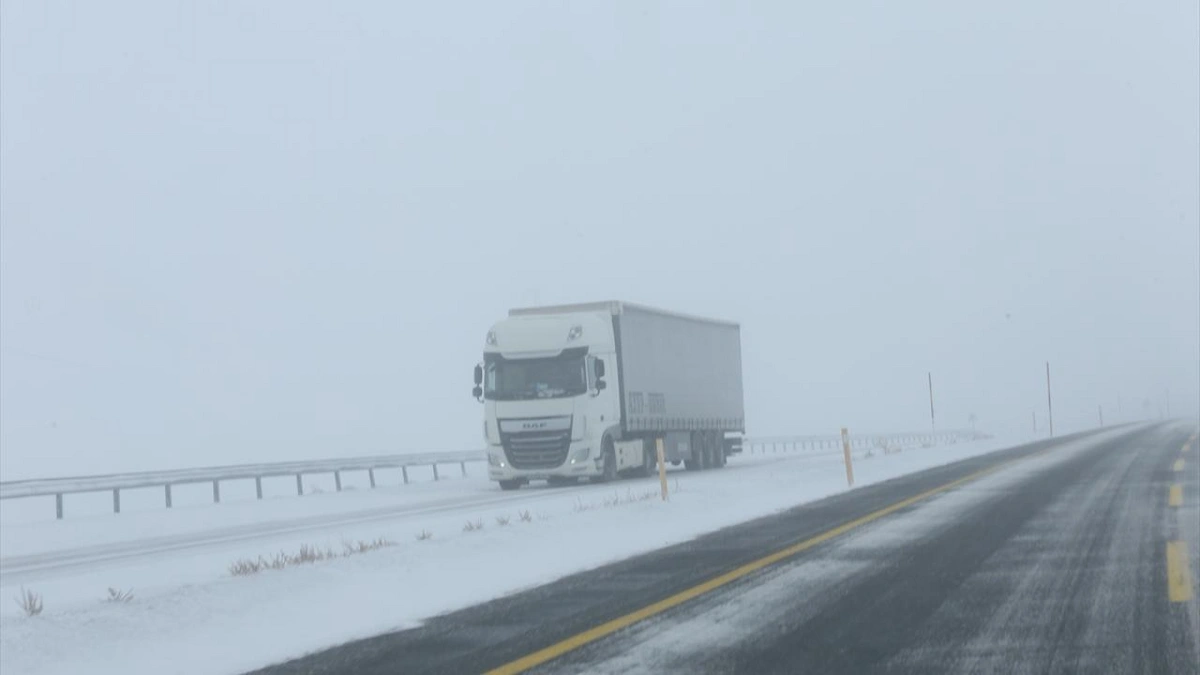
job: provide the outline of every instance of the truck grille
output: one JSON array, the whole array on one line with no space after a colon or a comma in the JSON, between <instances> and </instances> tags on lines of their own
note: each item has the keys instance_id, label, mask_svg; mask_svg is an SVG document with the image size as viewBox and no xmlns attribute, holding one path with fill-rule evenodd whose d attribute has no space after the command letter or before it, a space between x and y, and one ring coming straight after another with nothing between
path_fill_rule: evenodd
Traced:
<instances>
[{"instance_id":1,"label":"truck grille","mask_svg":"<svg viewBox=\"0 0 1200 675\"><path fill-rule=\"evenodd\" d=\"M547 469L556 468L563 465L568 455L571 437L571 429L551 430L532 432L500 433L501 439L509 464L515 469Z\"/></svg>"}]
</instances>

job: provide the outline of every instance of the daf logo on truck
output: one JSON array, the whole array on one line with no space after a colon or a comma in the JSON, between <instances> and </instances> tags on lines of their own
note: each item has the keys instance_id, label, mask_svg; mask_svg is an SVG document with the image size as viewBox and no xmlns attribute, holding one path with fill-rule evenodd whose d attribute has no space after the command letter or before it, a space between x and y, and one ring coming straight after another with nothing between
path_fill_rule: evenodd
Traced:
<instances>
[{"instance_id":1,"label":"daf logo on truck","mask_svg":"<svg viewBox=\"0 0 1200 675\"><path fill-rule=\"evenodd\" d=\"M726 455L740 451L744 425L740 333L737 323L700 318L617 301L513 310L487 332L482 362L475 367L473 395L483 403L489 477L506 490L516 489L534 479L564 484L586 478L599 483L622 475L647 475L657 467L656 444L662 441L665 460L695 470L724 467ZM654 392L645 407L633 393ZM671 401L671 416L664 415L666 400Z\"/></svg>"}]
</instances>

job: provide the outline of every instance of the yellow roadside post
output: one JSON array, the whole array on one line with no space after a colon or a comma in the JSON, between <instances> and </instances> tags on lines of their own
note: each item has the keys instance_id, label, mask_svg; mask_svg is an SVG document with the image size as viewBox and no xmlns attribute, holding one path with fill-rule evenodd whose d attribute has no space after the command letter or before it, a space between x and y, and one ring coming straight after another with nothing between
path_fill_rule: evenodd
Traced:
<instances>
[{"instance_id":1,"label":"yellow roadside post","mask_svg":"<svg viewBox=\"0 0 1200 675\"><path fill-rule=\"evenodd\" d=\"M843 446L846 471L848 486L852 487L854 482L850 444L848 433L848 429L843 427L841 430L841 435Z\"/></svg>"},{"instance_id":2,"label":"yellow roadside post","mask_svg":"<svg viewBox=\"0 0 1200 675\"><path fill-rule=\"evenodd\" d=\"M664 444L663 439L660 437L656 439L656 448L658 467L658 471L661 488L661 497L663 501L668 501L668 486L665 471L665 463Z\"/></svg>"}]
</instances>

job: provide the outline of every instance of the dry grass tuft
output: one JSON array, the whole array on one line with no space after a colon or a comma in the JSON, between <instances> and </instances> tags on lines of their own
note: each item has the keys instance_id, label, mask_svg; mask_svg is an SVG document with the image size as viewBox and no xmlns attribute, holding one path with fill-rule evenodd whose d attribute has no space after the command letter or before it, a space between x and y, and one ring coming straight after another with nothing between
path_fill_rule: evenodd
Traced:
<instances>
[{"instance_id":1,"label":"dry grass tuft","mask_svg":"<svg viewBox=\"0 0 1200 675\"><path fill-rule=\"evenodd\" d=\"M510 517L506 516L497 516L495 519L498 526L502 527L507 526L510 522Z\"/></svg>"},{"instance_id":2,"label":"dry grass tuft","mask_svg":"<svg viewBox=\"0 0 1200 675\"><path fill-rule=\"evenodd\" d=\"M375 538L377 539L367 541L361 540L354 542L343 542L343 555L347 556L364 553L382 548L393 546L396 544L392 541L382 537Z\"/></svg>"},{"instance_id":3,"label":"dry grass tuft","mask_svg":"<svg viewBox=\"0 0 1200 675\"><path fill-rule=\"evenodd\" d=\"M421 532L416 535L416 539L419 541L425 541L431 539L434 535L429 531L422 528Z\"/></svg>"},{"instance_id":4,"label":"dry grass tuft","mask_svg":"<svg viewBox=\"0 0 1200 675\"><path fill-rule=\"evenodd\" d=\"M42 596L35 592L25 589L22 585L19 595L14 599L23 612L28 617L33 617L41 614L43 610L43 603Z\"/></svg>"},{"instance_id":5,"label":"dry grass tuft","mask_svg":"<svg viewBox=\"0 0 1200 675\"><path fill-rule=\"evenodd\" d=\"M263 569L263 560L260 556L257 560L249 559L240 559L231 564L228 569L231 576L246 576L258 573Z\"/></svg>"},{"instance_id":6,"label":"dry grass tuft","mask_svg":"<svg viewBox=\"0 0 1200 675\"><path fill-rule=\"evenodd\" d=\"M615 491L611 496L603 498L600 503L585 503L582 498L578 498L573 508L578 513L600 508L612 508L628 504L648 501L656 499L660 496L658 491L652 490L646 490L635 494L631 488L623 495Z\"/></svg>"},{"instance_id":7,"label":"dry grass tuft","mask_svg":"<svg viewBox=\"0 0 1200 675\"><path fill-rule=\"evenodd\" d=\"M523 522L532 522L532 514L527 510L522 510L518 512L519 521Z\"/></svg>"},{"instance_id":8,"label":"dry grass tuft","mask_svg":"<svg viewBox=\"0 0 1200 675\"><path fill-rule=\"evenodd\" d=\"M117 602L126 603L132 601L134 598L133 589L125 590L112 587L109 587L107 601L110 602Z\"/></svg>"},{"instance_id":9,"label":"dry grass tuft","mask_svg":"<svg viewBox=\"0 0 1200 675\"><path fill-rule=\"evenodd\" d=\"M475 521L468 521L464 524L463 528L463 532L473 532L482 530L484 527L482 519L478 519Z\"/></svg>"},{"instance_id":10,"label":"dry grass tuft","mask_svg":"<svg viewBox=\"0 0 1200 675\"><path fill-rule=\"evenodd\" d=\"M322 561L364 553L395 545L394 541L381 537L371 540L360 540L356 542L343 542L343 552L339 554L329 547L321 547L305 544L294 555L283 550L268 558L260 555L255 559L245 558L237 560L227 568L231 576L246 576L256 574L264 570L279 570L298 565L311 564Z\"/></svg>"}]
</instances>

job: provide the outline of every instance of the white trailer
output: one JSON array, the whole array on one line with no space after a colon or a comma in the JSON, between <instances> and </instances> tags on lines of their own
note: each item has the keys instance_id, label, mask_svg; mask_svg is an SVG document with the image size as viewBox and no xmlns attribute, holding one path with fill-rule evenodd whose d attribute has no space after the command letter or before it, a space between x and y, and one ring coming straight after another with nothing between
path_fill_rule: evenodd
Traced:
<instances>
[{"instance_id":1,"label":"white trailer","mask_svg":"<svg viewBox=\"0 0 1200 675\"><path fill-rule=\"evenodd\" d=\"M483 363L476 367L474 395L484 403L484 433L488 448L489 475L505 489L515 489L533 479L567 483L585 477L598 481L612 480L620 474L646 474L656 467L655 441L664 440L667 460L697 470L724 467L726 456L741 450L740 436L745 430L741 366L740 329L736 323L701 318L620 302L513 309L487 333Z\"/></svg>"}]
</instances>

